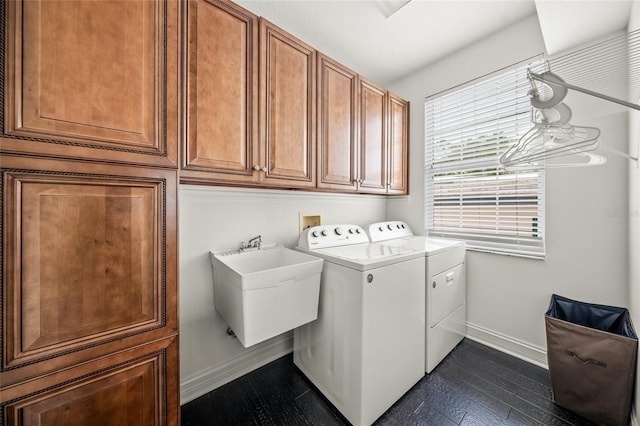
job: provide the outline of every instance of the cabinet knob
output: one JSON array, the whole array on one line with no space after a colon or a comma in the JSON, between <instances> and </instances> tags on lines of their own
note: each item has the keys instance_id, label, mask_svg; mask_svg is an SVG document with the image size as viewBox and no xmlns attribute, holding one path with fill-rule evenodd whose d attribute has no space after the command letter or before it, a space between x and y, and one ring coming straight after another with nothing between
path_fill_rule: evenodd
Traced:
<instances>
[{"instance_id":1,"label":"cabinet knob","mask_svg":"<svg viewBox=\"0 0 640 426\"><path fill-rule=\"evenodd\" d=\"M363 180L362 179L358 179L357 183L358 182L360 184L362 184Z\"/></svg>"},{"instance_id":2,"label":"cabinet knob","mask_svg":"<svg viewBox=\"0 0 640 426\"><path fill-rule=\"evenodd\" d=\"M253 169L257 171L261 170L260 169L260 166L258 165L254 165Z\"/></svg>"},{"instance_id":3,"label":"cabinet knob","mask_svg":"<svg viewBox=\"0 0 640 426\"><path fill-rule=\"evenodd\" d=\"M267 171L267 167L262 167L261 170L266 173Z\"/></svg>"}]
</instances>

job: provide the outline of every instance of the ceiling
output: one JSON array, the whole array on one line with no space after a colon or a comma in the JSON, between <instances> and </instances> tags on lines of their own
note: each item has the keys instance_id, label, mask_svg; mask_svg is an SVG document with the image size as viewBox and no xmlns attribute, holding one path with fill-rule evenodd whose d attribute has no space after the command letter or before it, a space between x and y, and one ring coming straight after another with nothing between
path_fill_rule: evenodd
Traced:
<instances>
[{"instance_id":1,"label":"ceiling","mask_svg":"<svg viewBox=\"0 0 640 426\"><path fill-rule=\"evenodd\" d=\"M417 70L527 17L537 13L548 52L552 54L627 28L632 0L409 0L235 0L238 4L276 24L326 54L379 84L386 86Z\"/></svg>"}]
</instances>

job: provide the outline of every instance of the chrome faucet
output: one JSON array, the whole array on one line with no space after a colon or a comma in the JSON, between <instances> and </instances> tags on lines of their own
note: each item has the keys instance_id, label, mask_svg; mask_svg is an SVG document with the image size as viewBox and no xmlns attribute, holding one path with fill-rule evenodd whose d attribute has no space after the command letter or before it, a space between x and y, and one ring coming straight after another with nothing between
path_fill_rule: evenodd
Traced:
<instances>
[{"instance_id":1,"label":"chrome faucet","mask_svg":"<svg viewBox=\"0 0 640 426\"><path fill-rule=\"evenodd\" d=\"M240 248L242 250L249 250L260 249L262 241L262 239L261 235L256 236L250 239L246 242L242 242Z\"/></svg>"}]
</instances>

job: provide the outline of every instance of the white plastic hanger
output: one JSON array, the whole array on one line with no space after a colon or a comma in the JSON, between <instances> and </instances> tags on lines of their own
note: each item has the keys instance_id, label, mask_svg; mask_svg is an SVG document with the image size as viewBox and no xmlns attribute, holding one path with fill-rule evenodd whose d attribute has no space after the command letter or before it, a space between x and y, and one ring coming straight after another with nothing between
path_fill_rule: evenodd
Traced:
<instances>
[{"instance_id":1,"label":"white plastic hanger","mask_svg":"<svg viewBox=\"0 0 640 426\"><path fill-rule=\"evenodd\" d=\"M577 126L570 125L571 111L567 104L561 103L552 107L543 109L533 108L532 115L533 127L518 140L506 153L501 156L500 161L506 170L539 168L544 166L549 167L563 167L602 164L607 161L605 157L588 152L597 149L600 145L598 138L600 134L599 129L593 127ZM566 161L544 162L547 160L560 157L567 157Z\"/></svg>"},{"instance_id":2,"label":"white plastic hanger","mask_svg":"<svg viewBox=\"0 0 640 426\"><path fill-rule=\"evenodd\" d=\"M558 76L550 72L538 74L529 71L529 77L532 87L529 92L532 106L532 119L534 126L513 145L506 153L501 156L500 161L506 170L527 169L546 167L569 167L598 165L606 163L606 157L590 152L600 147L618 155L637 161L637 157L600 144L599 140L600 130L594 127L576 126L569 124L571 117L571 111L567 105L562 102L569 88L632 108L640 110L640 106L572 85L566 83ZM536 84L536 81L543 82L542 95ZM565 156L566 161L545 161Z\"/></svg>"}]
</instances>

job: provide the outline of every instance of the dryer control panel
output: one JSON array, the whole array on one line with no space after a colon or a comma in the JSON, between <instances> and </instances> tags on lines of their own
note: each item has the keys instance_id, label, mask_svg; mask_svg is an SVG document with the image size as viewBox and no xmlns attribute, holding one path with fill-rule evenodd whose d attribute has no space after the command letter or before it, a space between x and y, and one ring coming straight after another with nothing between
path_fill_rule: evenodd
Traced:
<instances>
[{"instance_id":1,"label":"dryer control panel","mask_svg":"<svg viewBox=\"0 0 640 426\"><path fill-rule=\"evenodd\" d=\"M369 239L363 228L357 225L349 224L340 224L336 225L321 225L308 228L301 233L299 240L298 247L309 250L322 248L364 243L368 243Z\"/></svg>"},{"instance_id":2,"label":"dryer control panel","mask_svg":"<svg viewBox=\"0 0 640 426\"><path fill-rule=\"evenodd\" d=\"M368 232L371 242L375 242L404 237L413 236L413 234L409 226L405 223L401 221L387 221L383 222L373 223L368 226Z\"/></svg>"}]
</instances>

